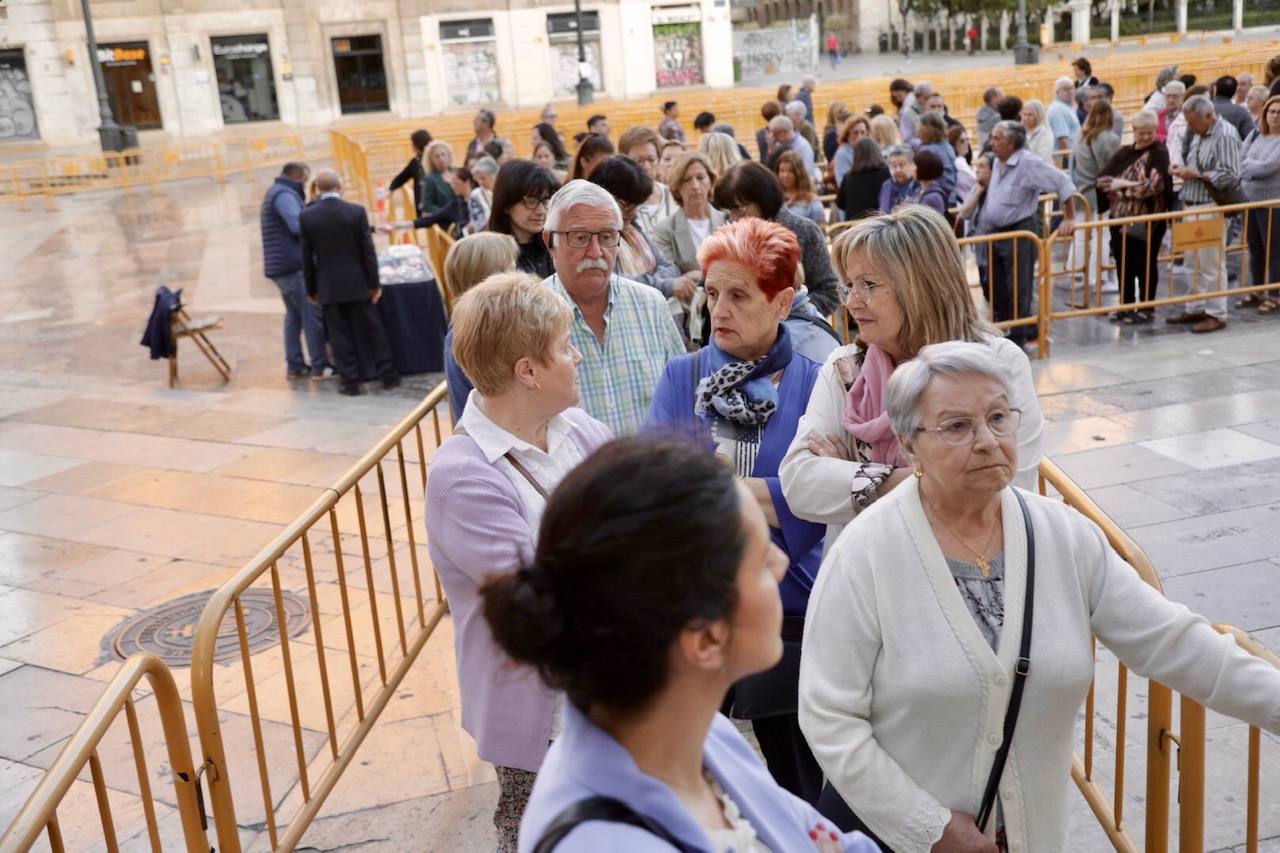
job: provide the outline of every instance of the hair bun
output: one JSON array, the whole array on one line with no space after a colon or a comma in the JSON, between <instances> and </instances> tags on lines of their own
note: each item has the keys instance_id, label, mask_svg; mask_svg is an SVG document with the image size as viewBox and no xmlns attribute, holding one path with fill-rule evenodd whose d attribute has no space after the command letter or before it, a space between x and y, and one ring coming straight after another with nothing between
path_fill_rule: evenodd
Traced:
<instances>
[{"instance_id":1,"label":"hair bun","mask_svg":"<svg viewBox=\"0 0 1280 853\"><path fill-rule=\"evenodd\" d=\"M557 598L555 585L549 573L538 563L530 563L512 574L490 580L484 591L486 617L498 643L513 659L542 668L555 666L559 661L566 626L564 612Z\"/></svg>"}]
</instances>

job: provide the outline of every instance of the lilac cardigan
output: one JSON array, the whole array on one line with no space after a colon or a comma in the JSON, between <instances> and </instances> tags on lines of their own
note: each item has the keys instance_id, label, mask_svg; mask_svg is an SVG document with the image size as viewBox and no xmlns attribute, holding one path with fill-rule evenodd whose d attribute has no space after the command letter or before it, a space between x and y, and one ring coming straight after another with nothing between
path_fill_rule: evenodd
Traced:
<instances>
[{"instance_id":1,"label":"lilac cardigan","mask_svg":"<svg viewBox=\"0 0 1280 853\"><path fill-rule=\"evenodd\" d=\"M454 623L455 653L460 689L463 728L476 740L479 756L492 764L537 772L547 750L557 695L541 681L533 669L515 665L498 649L483 616L479 587L490 574L513 572L532 558L536 537L516 488L504 473L491 464L471 437L454 435L439 448L431 464L427 486L425 519L430 557L447 596ZM562 413L571 425L570 436L586 456L613 437L607 427L575 407Z\"/></svg>"}]
</instances>

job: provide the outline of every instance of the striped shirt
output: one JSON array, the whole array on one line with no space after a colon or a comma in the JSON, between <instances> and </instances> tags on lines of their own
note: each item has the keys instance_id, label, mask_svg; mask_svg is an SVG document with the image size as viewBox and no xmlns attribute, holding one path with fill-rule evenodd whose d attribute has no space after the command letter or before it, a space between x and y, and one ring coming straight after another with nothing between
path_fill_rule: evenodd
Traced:
<instances>
[{"instance_id":1,"label":"striped shirt","mask_svg":"<svg viewBox=\"0 0 1280 853\"><path fill-rule=\"evenodd\" d=\"M1024 148L1016 151L1005 161L995 158L992 175L980 217L981 233L989 233L1010 228L1036 214L1041 193L1056 193L1063 201L1076 192L1076 188L1065 172Z\"/></svg>"},{"instance_id":2,"label":"striped shirt","mask_svg":"<svg viewBox=\"0 0 1280 853\"><path fill-rule=\"evenodd\" d=\"M582 408L609 427L615 436L631 435L637 431L647 415L655 389L669 359L686 351L665 299L654 288L614 275L610 282L603 343L596 337L579 308L555 273L543 281L569 302L573 311L570 340L584 357L579 369Z\"/></svg>"},{"instance_id":3,"label":"striped shirt","mask_svg":"<svg viewBox=\"0 0 1280 853\"><path fill-rule=\"evenodd\" d=\"M1241 178L1241 140L1235 127L1217 116L1206 135L1195 134L1188 128L1191 140L1186 160L1186 165L1207 176L1215 187L1224 189L1239 185ZM1213 194L1205 181L1198 178L1184 179L1180 195L1183 205L1214 203Z\"/></svg>"}]
</instances>

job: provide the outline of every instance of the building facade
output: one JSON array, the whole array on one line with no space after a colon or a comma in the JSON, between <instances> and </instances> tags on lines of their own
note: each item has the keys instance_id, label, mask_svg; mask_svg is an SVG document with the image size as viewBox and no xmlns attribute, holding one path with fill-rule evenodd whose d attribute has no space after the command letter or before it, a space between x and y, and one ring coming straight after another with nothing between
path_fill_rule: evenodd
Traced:
<instances>
[{"instance_id":1,"label":"building facade","mask_svg":"<svg viewBox=\"0 0 1280 853\"><path fill-rule=\"evenodd\" d=\"M790 20L816 18L824 45L828 32L835 32L843 50L851 52L877 52L881 34L888 34L895 25L902 27L895 0L735 0L736 17L741 21L748 22L764 28L772 28ZM836 28L829 27L826 21L838 18L843 22Z\"/></svg>"},{"instance_id":2,"label":"building facade","mask_svg":"<svg viewBox=\"0 0 1280 853\"><path fill-rule=\"evenodd\" d=\"M39 140L55 145L94 142L99 119L91 59L100 65L117 121L180 138L205 136L240 124L277 122L293 126L324 126L347 117L378 113L405 118L484 106L528 107L575 96L578 79L577 20L571 0L257 0L116 0L91 3L99 55L90 58L79 0L0 0L0 143ZM590 76L599 94L616 98L643 97L661 89L695 85L733 86L732 28L728 0L585 0L581 18Z\"/></svg>"}]
</instances>

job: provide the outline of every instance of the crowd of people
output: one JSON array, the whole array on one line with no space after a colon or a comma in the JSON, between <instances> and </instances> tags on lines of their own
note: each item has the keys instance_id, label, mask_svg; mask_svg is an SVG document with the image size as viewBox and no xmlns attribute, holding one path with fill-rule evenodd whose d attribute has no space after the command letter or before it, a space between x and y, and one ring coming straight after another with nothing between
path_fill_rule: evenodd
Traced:
<instances>
[{"instance_id":1,"label":"crowd of people","mask_svg":"<svg viewBox=\"0 0 1280 853\"><path fill-rule=\"evenodd\" d=\"M516 158L486 110L459 166L448 145L415 131L414 157L395 181L415 186L417 222L449 223L459 236L444 265L456 295L444 355L455 428L432 460L425 505L428 548L452 608L463 726L498 773L498 850L674 850L1016 851L1064 848L1074 719L1093 675L1093 635L1129 666L1217 710L1280 734L1280 674L1138 579L1089 520L1033 493L1044 424L1021 328L995 329L972 300L959 234L1011 234L977 256L995 321L1032 317L1041 193L1057 193L1064 238L1087 216L1130 217L1235 200L1280 198L1280 95L1246 95L1239 108L1252 127L1243 139L1233 109L1240 82L1225 77L1203 92L1169 68L1142 109L1125 121L1084 58L1055 87L1049 106L988 91L971 136L930 83L892 82L892 112L833 105L817 129L811 79L764 105L756 160L711 113L697 115L698 145L688 143L677 102L665 103L653 127L628 128L614 144L606 116L594 116L571 150L550 107L533 131L533 158ZM336 357L351 336L376 339L369 221L341 202L339 176L322 172L319 200L303 208L305 174L286 171L263 204L263 229L298 254L301 292L290 263L268 265L295 317L286 321L290 376L326 370L302 294L319 300ZM1164 222L1145 220L1109 229L1124 304L1152 298ZM1252 281L1280 281L1279 223L1267 213L1245 216ZM1210 291L1226 280L1222 246L1198 249L1192 286ZM1190 304L1169 320L1202 332L1221 328L1225 304ZM846 346L828 318L843 304L858 335ZM1121 308L1122 322L1148 322L1151 312ZM750 724L757 753L726 716ZM336 267L342 254L358 259L359 274ZM1256 300L1259 312L1276 311L1275 293ZM817 197L836 193L835 221ZM345 388L352 362L337 357ZM312 363L300 356L305 329Z\"/></svg>"}]
</instances>

